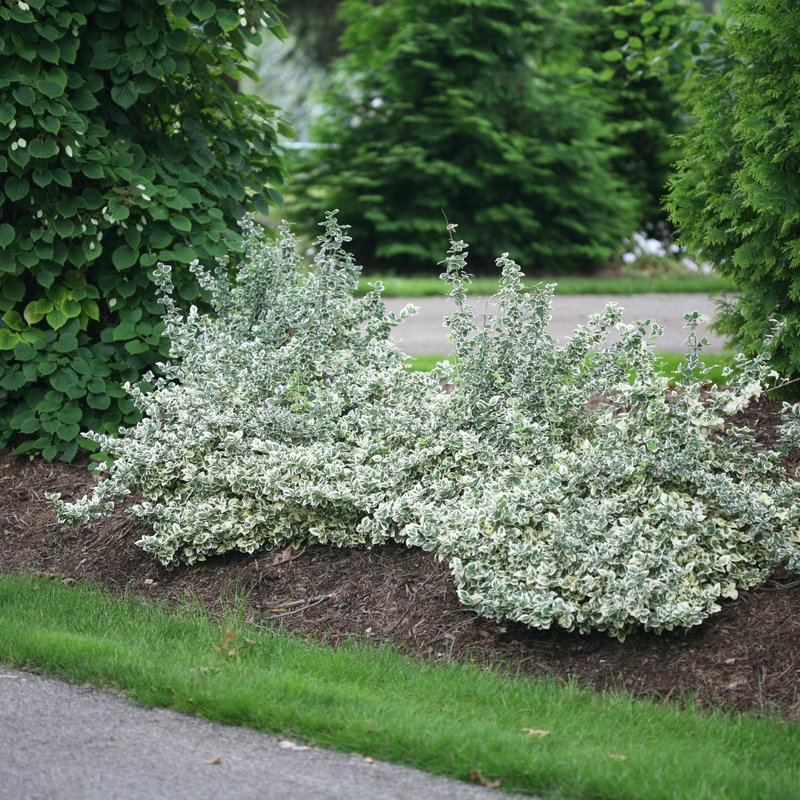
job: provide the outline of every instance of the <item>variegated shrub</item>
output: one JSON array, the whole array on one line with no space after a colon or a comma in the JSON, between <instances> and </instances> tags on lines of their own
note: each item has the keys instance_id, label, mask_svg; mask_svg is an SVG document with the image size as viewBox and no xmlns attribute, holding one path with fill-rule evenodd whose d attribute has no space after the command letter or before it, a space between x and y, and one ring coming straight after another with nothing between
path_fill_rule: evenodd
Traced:
<instances>
[{"instance_id":1,"label":"variegated shrub","mask_svg":"<svg viewBox=\"0 0 800 800\"><path fill-rule=\"evenodd\" d=\"M625 325L613 303L560 345L546 333L553 286L522 293L519 268L503 255L500 311L477 326L467 300L466 245L453 240L443 277L450 285L453 358L430 373L411 372L389 334L400 318L385 314L379 283L363 300L352 297L359 271L342 247L348 238L330 214L312 272L302 275L287 227L278 244L263 244L252 222L245 223L249 259L233 285L223 264L213 274L194 264L199 281L214 293L217 317L180 313L172 301L169 266L157 269L174 360L151 393L128 389L145 418L118 438L96 435L99 445L114 457L109 476L90 497L68 505L53 495L61 521L75 524L109 512L122 495L133 492L145 497L130 513L154 529L138 543L168 567L222 553L315 542L366 547L392 539L431 550L451 564L461 600L485 615L545 628L555 623L571 630L605 630L621 639L637 626L656 631L697 624L718 609L717 601L760 583L778 564L800 570L798 484L782 479L780 454L763 450L744 431L720 433L727 418L761 392L770 376L767 356L746 360L726 391L706 387L696 337L697 314L687 316L690 348L680 375L671 382L658 373L653 347L658 326ZM800 439L800 407L786 407L786 448Z\"/></svg>"}]
</instances>

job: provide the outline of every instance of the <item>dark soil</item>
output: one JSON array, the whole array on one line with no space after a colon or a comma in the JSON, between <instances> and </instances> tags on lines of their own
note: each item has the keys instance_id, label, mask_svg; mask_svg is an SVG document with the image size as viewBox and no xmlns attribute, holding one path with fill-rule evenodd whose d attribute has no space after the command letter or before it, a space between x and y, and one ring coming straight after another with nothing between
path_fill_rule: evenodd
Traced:
<instances>
[{"instance_id":1,"label":"dark soil","mask_svg":"<svg viewBox=\"0 0 800 800\"><path fill-rule=\"evenodd\" d=\"M70 500L83 496L95 481L84 466L30 462L0 450L0 572L31 572L55 579L101 583L116 595L127 591L174 603L189 596L200 600L211 613L220 614L223 608L241 600L247 618L259 623L275 625L335 644L345 639L392 642L408 653L438 661L467 658L531 676L554 675L561 679L680 703L692 695L705 707L722 707L734 711L775 712L796 720L800 715L800 578L780 571L760 589L740 593L737 601L722 600L722 610L698 627L661 634L636 633L622 643L604 634L582 635L561 630L537 631L518 624L500 624L480 617L459 603L448 568L428 552L393 545L357 550L312 545L300 551L269 551L250 556L235 554L215 558L199 565L167 571L134 544L149 529L132 524L121 509L98 523L71 529L59 525L44 493L57 491ZM734 419L751 427L758 440L768 446L774 442L781 403L763 401ZM793 477L800 454L786 462L787 473Z\"/></svg>"}]
</instances>

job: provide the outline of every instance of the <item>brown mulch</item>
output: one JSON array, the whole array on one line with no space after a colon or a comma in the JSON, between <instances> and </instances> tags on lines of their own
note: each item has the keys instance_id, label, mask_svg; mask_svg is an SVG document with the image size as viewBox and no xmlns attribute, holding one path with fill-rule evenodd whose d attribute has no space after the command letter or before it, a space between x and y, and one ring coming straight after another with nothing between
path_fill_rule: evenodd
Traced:
<instances>
[{"instance_id":1,"label":"brown mulch","mask_svg":"<svg viewBox=\"0 0 800 800\"><path fill-rule=\"evenodd\" d=\"M500 624L480 617L459 603L447 565L420 549L389 545L364 550L311 545L303 550L262 552L251 556L232 554L169 572L134 544L149 529L132 524L121 509L98 523L71 529L59 525L44 493L59 491L66 500L84 496L95 480L83 465L33 462L12 456L8 450L0 452L0 573L36 572L58 579L100 582L116 595L128 590L160 600L199 599L213 614L240 599L249 620L274 625L334 644L346 639L394 643L404 651L436 661L467 659L536 678L543 675L675 702L694 696L704 707L722 707L733 711L774 712L796 720L800 715L800 577L779 571L760 589L740 593L738 600L722 600L722 610L699 626L657 635L640 632L621 643L605 634L582 635L557 629L539 632L519 624ZM773 445L781 403L762 401L736 417L737 424L749 426L762 444ZM793 475L800 456L787 460L787 473Z\"/></svg>"}]
</instances>

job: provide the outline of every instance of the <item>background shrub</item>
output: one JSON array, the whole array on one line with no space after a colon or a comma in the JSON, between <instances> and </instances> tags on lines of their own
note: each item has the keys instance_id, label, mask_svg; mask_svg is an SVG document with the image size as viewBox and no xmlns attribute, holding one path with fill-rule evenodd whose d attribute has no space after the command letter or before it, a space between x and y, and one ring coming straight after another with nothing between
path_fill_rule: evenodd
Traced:
<instances>
[{"instance_id":1,"label":"background shrub","mask_svg":"<svg viewBox=\"0 0 800 800\"><path fill-rule=\"evenodd\" d=\"M752 354L776 317L787 321L780 336L772 342L774 364L788 379L800 375L800 96L798 92L797 64L800 59L800 7L791 1L733 0L726 7L730 19L726 34L730 54L722 69L705 68L689 97L698 124L683 140L685 155L672 186L669 203L673 221L682 231L681 242L698 251L722 274L732 279L741 291L736 299L722 306L713 326L718 333L730 337L730 346Z\"/></svg>"},{"instance_id":2,"label":"background shrub","mask_svg":"<svg viewBox=\"0 0 800 800\"><path fill-rule=\"evenodd\" d=\"M686 26L694 23L699 11L695 0L651 0L637 5L632 2L611 6L601 0L594 3L581 3L576 9L576 19L582 26L583 53L577 73L593 80L593 88L607 98L609 105L606 117L614 132L615 142L622 146L621 151L612 161L612 167L631 187L640 203L638 230L661 228L668 220L663 205L674 163L681 153L673 137L688 130L689 118L679 97L688 67L684 48L674 45ZM654 40L667 45L652 64L653 57L642 52L643 42Z\"/></svg>"},{"instance_id":3,"label":"background shrub","mask_svg":"<svg viewBox=\"0 0 800 800\"><path fill-rule=\"evenodd\" d=\"M258 25L283 34L274 4L263 0L33 0L0 5L0 349L0 446L17 443L16 451L72 460L80 444L95 447L79 433L87 429L115 432L121 424L132 425L140 416L122 388L169 354L151 271L160 258L172 263L179 300L203 304L199 285L185 266L197 257L207 262L241 246L235 223L249 208L266 213L275 191L265 186L282 182L282 165L274 147L280 126L274 108L253 97L235 93L236 82L246 43L259 43Z\"/></svg>"},{"instance_id":4,"label":"background shrub","mask_svg":"<svg viewBox=\"0 0 800 800\"><path fill-rule=\"evenodd\" d=\"M429 269L439 260L444 236L443 210L472 243L473 268L493 269L498 249L525 260L533 271L586 270L614 254L622 237L631 233L638 220L638 199L614 170L612 161L622 153L604 116L607 104L587 83L582 88L574 77L580 30L557 8L526 0L435 0L425 4L404 0L383 4L349 0L339 6L346 23L338 91L328 96L329 112L316 128L315 139L333 148L314 151L301 166L306 172L293 217L316 220L328 208L339 207L342 220L352 227L357 257L368 269L376 266L407 270Z\"/></svg>"}]
</instances>

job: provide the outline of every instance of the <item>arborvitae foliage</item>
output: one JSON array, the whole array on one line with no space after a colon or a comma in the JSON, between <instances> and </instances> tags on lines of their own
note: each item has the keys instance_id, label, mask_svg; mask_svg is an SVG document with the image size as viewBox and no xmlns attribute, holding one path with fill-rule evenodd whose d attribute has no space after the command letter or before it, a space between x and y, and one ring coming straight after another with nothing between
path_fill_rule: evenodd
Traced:
<instances>
[{"instance_id":1,"label":"arborvitae foliage","mask_svg":"<svg viewBox=\"0 0 800 800\"><path fill-rule=\"evenodd\" d=\"M121 386L168 356L152 272L159 258L171 260L181 301L200 301L199 286L186 266L196 257L211 262L241 242L235 223L248 209L269 210L267 183L280 183L283 167L275 149L277 123L272 106L232 91L247 44L261 41L256 26L267 25L282 33L273 4L262 0L30 0L0 4L0 330L0 446L14 441L18 451L71 460L80 445L95 446L79 434L87 429L116 432L121 423L132 424L140 417Z\"/></svg>"},{"instance_id":2,"label":"arborvitae foliage","mask_svg":"<svg viewBox=\"0 0 800 800\"><path fill-rule=\"evenodd\" d=\"M737 299L722 306L714 325L715 331L729 336L732 346L752 355L775 318L786 320L781 335L772 342L773 362L786 378L800 375L800 84L797 65L800 61L800 4L786 0L732 0L727 7L731 17L728 32L731 57L727 72L708 71L696 85L691 98L698 125L684 138L685 158L672 185L669 206L675 223L682 231L681 242L702 253L703 260L712 262L720 273L733 279L741 291Z\"/></svg>"},{"instance_id":3,"label":"arborvitae foliage","mask_svg":"<svg viewBox=\"0 0 800 800\"><path fill-rule=\"evenodd\" d=\"M554 272L590 269L594 263L608 259L635 225L637 203L611 167L619 148L612 144L598 102L561 73L561 51L576 47L569 22L530 0L433 0L425 5L410 0L374 5L366 0L347 0L341 7L347 26L341 46L350 54L341 64L341 90L329 99L331 110L316 132L316 139L333 147L315 151L306 163L305 195L299 199L294 217L312 219L334 206L353 230L359 258L370 268L377 265L404 270L431 269L439 258L444 236L443 210L473 242L473 268L492 268L497 248L527 261L533 269Z\"/></svg>"}]
</instances>

